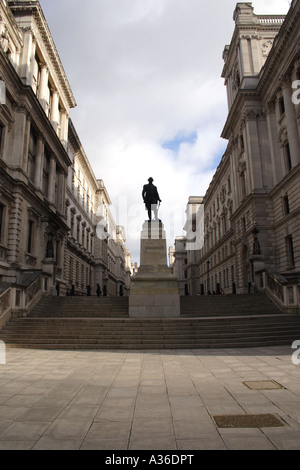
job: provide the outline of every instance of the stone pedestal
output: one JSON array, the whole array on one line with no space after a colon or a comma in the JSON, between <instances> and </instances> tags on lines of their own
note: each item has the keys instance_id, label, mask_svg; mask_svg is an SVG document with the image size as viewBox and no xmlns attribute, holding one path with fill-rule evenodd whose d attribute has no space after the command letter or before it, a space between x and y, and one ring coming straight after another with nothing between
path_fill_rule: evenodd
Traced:
<instances>
[{"instance_id":1,"label":"stone pedestal","mask_svg":"<svg viewBox=\"0 0 300 470\"><path fill-rule=\"evenodd\" d=\"M180 298L177 280L168 266L167 261L167 255L166 236L162 222L144 222L143 229L141 235L141 263L138 273L132 278L131 287L131 291L129 299L129 313L130 317L139 318L167 318L178 317L180 314Z\"/></svg>"}]
</instances>

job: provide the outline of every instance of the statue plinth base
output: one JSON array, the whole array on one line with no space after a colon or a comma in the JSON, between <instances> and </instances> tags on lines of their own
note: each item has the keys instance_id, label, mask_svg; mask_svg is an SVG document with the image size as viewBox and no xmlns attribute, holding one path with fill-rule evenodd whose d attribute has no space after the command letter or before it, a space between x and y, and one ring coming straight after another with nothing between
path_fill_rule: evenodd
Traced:
<instances>
[{"instance_id":1,"label":"statue plinth base","mask_svg":"<svg viewBox=\"0 0 300 470\"><path fill-rule=\"evenodd\" d=\"M147 222L144 223L141 238L141 264L138 273L132 278L131 287L131 291L129 299L129 316L135 318L166 318L179 317L180 313L180 298L177 279L172 273L167 264L167 256L166 237L163 225L159 220L151 223Z\"/></svg>"}]
</instances>

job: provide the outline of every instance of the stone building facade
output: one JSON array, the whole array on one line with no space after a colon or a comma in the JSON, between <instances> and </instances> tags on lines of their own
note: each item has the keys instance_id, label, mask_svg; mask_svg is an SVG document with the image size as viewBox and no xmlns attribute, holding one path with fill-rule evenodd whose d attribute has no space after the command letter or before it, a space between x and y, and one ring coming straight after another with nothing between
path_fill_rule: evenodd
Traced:
<instances>
[{"instance_id":1,"label":"stone building facade","mask_svg":"<svg viewBox=\"0 0 300 470\"><path fill-rule=\"evenodd\" d=\"M70 111L77 105L42 10L38 1L26 1L0 0L0 279L3 291L6 286L14 286L11 296L11 304L18 309L28 305L38 293L69 293L73 284L78 295L85 293L89 284L95 293L96 278L103 285L103 281L97 273L104 265L109 273L109 266L105 260L106 254L96 255L97 204L103 191L103 182L99 183L95 177L70 118ZM114 278L116 284L122 284L128 290L128 268L131 262L122 260L122 268ZM118 236L114 256L120 260L120 245L127 257L131 257L124 245L124 237Z\"/></svg>"},{"instance_id":2,"label":"stone building facade","mask_svg":"<svg viewBox=\"0 0 300 470\"><path fill-rule=\"evenodd\" d=\"M108 208L112 203L103 180L97 180L73 124L70 119L69 125L68 154L72 164L69 168L66 197L66 209L67 225L71 228L65 240L65 255L63 283L68 294L74 292L78 295L95 294L98 283L103 294L115 296L128 294L130 288L131 256L125 244L126 240L124 228L117 225Z\"/></svg>"},{"instance_id":3,"label":"stone building facade","mask_svg":"<svg viewBox=\"0 0 300 470\"><path fill-rule=\"evenodd\" d=\"M187 242L187 238L184 236L178 237L177 236L175 240L175 244L169 248L169 264L173 274L175 275L178 280L178 284L179 290L181 296L187 295L189 291L188 272L188 257L187 259L188 254L186 246Z\"/></svg>"},{"instance_id":4,"label":"stone building facade","mask_svg":"<svg viewBox=\"0 0 300 470\"><path fill-rule=\"evenodd\" d=\"M195 248L194 258L197 266L196 289L192 288L190 293L206 292L244 293L258 289L265 289L279 305L290 310L296 310L300 303L300 195L299 191L300 177L300 98L299 88L300 82L300 0L293 0L287 16L256 15L251 3L238 3L234 12L235 27L231 43L223 52L224 66L222 76L225 80L228 99L228 116L221 136L228 141L228 145L204 199L204 245L202 249ZM203 226L200 221L197 231Z\"/></svg>"}]
</instances>

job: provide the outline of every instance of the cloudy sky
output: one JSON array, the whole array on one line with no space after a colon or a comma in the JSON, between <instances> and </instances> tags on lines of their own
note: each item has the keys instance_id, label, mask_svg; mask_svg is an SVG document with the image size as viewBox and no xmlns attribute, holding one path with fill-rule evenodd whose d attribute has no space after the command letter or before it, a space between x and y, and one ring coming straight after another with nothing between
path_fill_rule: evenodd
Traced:
<instances>
[{"instance_id":1,"label":"cloudy sky","mask_svg":"<svg viewBox=\"0 0 300 470\"><path fill-rule=\"evenodd\" d=\"M222 54L225 45L230 43L234 28L233 15L237 0L212 0L208 2L197 0L90 0L84 4L81 0L40 0L41 4L78 105L70 114L97 179L103 179L113 203L112 211L118 224L124 225L127 233L127 245L135 262L139 260L139 238L142 225L146 217L141 197L142 187L152 175L163 202L160 213L167 232L168 245L173 244L175 236L183 235L185 211L189 196L204 196L213 175L226 147L226 142L220 137L227 115L226 91L221 74L223 66ZM289 7L289 0L253 0L256 14L285 14Z\"/></svg>"}]
</instances>

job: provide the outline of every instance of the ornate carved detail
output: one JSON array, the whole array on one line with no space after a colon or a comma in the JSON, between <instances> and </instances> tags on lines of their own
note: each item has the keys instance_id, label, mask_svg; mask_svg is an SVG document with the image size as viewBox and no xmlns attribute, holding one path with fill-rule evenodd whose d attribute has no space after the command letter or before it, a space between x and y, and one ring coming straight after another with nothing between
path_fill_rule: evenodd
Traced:
<instances>
[{"instance_id":1,"label":"ornate carved detail","mask_svg":"<svg viewBox=\"0 0 300 470\"><path fill-rule=\"evenodd\" d=\"M273 40L268 40L268 41L262 44L262 53L263 57L267 58L273 46Z\"/></svg>"},{"instance_id":2,"label":"ornate carved detail","mask_svg":"<svg viewBox=\"0 0 300 470\"><path fill-rule=\"evenodd\" d=\"M262 38L263 37L257 34L254 34L250 35L242 34L241 36L240 34L240 39L248 39L246 40L252 39L261 40Z\"/></svg>"},{"instance_id":3,"label":"ornate carved detail","mask_svg":"<svg viewBox=\"0 0 300 470\"><path fill-rule=\"evenodd\" d=\"M287 130L285 127L281 132L279 136L279 143L281 146L285 145L288 140L288 135Z\"/></svg>"},{"instance_id":4,"label":"ornate carved detail","mask_svg":"<svg viewBox=\"0 0 300 470\"><path fill-rule=\"evenodd\" d=\"M7 32L6 27L4 33L3 31L0 37L0 44L4 52L7 53L9 49L9 36Z\"/></svg>"},{"instance_id":5,"label":"ornate carved detail","mask_svg":"<svg viewBox=\"0 0 300 470\"><path fill-rule=\"evenodd\" d=\"M244 160L243 160L239 161L239 163L238 170L240 175L244 172L246 171L247 167L246 161Z\"/></svg>"},{"instance_id":6,"label":"ornate carved detail","mask_svg":"<svg viewBox=\"0 0 300 470\"><path fill-rule=\"evenodd\" d=\"M37 258L33 256L30 254L26 254L25 257L25 262L27 265L32 267L33 269L36 266L37 262Z\"/></svg>"},{"instance_id":7,"label":"ornate carved detail","mask_svg":"<svg viewBox=\"0 0 300 470\"><path fill-rule=\"evenodd\" d=\"M266 117L263 108L259 107L255 107L257 108L252 108L245 111L243 115L243 118L244 122L251 120L261 119Z\"/></svg>"},{"instance_id":8,"label":"ornate carved detail","mask_svg":"<svg viewBox=\"0 0 300 470\"><path fill-rule=\"evenodd\" d=\"M275 102L269 102L271 103L267 103L264 107L263 110L265 114L265 115L274 114L275 114Z\"/></svg>"},{"instance_id":9,"label":"ornate carved detail","mask_svg":"<svg viewBox=\"0 0 300 470\"><path fill-rule=\"evenodd\" d=\"M290 76L286 75L284 75L280 77L280 80L282 89L289 88L287 89L291 89L291 80Z\"/></svg>"}]
</instances>

